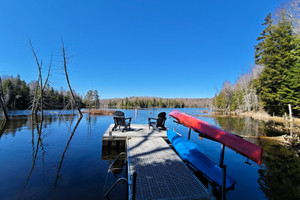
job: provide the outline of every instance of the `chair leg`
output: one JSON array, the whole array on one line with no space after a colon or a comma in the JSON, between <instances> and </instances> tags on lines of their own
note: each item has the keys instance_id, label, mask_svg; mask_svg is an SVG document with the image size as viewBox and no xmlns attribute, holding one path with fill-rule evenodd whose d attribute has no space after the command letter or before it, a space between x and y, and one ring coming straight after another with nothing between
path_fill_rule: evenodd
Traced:
<instances>
[{"instance_id":1,"label":"chair leg","mask_svg":"<svg viewBox=\"0 0 300 200\"><path fill-rule=\"evenodd\" d=\"M123 133L127 128L128 126L125 125L122 131Z\"/></svg>"},{"instance_id":2,"label":"chair leg","mask_svg":"<svg viewBox=\"0 0 300 200\"><path fill-rule=\"evenodd\" d=\"M160 132L160 129L159 128L155 126L156 127L152 127L157 131Z\"/></svg>"}]
</instances>

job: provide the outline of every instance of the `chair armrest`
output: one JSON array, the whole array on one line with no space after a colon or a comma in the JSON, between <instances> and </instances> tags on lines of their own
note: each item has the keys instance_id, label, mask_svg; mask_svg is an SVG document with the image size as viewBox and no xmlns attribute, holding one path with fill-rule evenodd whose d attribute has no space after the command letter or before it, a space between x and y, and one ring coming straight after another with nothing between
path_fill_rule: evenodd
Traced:
<instances>
[{"instance_id":1,"label":"chair armrest","mask_svg":"<svg viewBox=\"0 0 300 200\"><path fill-rule=\"evenodd\" d=\"M148 118L148 120L152 120L150 119L154 120L157 120L157 118Z\"/></svg>"},{"instance_id":2,"label":"chair armrest","mask_svg":"<svg viewBox=\"0 0 300 200\"><path fill-rule=\"evenodd\" d=\"M150 125L151 120L156 120L157 122L157 118L148 118L148 122Z\"/></svg>"},{"instance_id":3,"label":"chair armrest","mask_svg":"<svg viewBox=\"0 0 300 200\"><path fill-rule=\"evenodd\" d=\"M128 120L128 118L130 123L132 118L133 117L128 117L124 119L127 120Z\"/></svg>"}]
</instances>

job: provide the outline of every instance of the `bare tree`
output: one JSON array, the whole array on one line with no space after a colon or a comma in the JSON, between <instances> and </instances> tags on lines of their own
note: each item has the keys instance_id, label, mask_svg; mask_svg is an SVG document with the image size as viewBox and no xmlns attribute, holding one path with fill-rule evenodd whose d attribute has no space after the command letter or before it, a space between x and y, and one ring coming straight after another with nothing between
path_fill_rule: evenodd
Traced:
<instances>
[{"instance_id":1,"label":"bare tree","mask_svg":"<svg viewBox=\"0 0 300 200\"><path fill-rule=\"evenodd\" d=\"M287 0L289 1L284 1L275 12L275 15L279 20L281 16L283 16L287 17L287 19L293 22L293 30L296 35L300 35L300 0Z\"/></svg>"},{"instance_id":2,"label":"bare tree","mask_svg":"<svg viewBox=\"0 0 300 200\"><path fill-rule=\"evenodd\" d=\"M64 69L66 78L70 92L74 102L75 102L75 107L76 105L78 112L80 120L82 117L83 116L78 104L78 102L77 102L73 91L71 87L67 71L67 61L65 49L63 41L63 40L62 38L62 43L63 59Z\"/></svg>"},{"instance_id":3,"label":"bare tree","mask_svg":"<svg viewBox=\"0 0 300 200\"><path fill-rule=\"evenodd\" d=\"M258 78L261 73L263 69L263 65L256 65L250 69L252 70L240 76L238 80L237 79L236 88L238 88L239 89L243 96L243 103L242 101L239 107L242 111L246 111L257 110L259 109L259 100L256 89L253 87L252 83L254 79Z\"/></svg>"},{"instance_id":4,"label":"bare tree","mask_svg":"<svg viewBox=\"0 0 300 200\"><path fill-rule=\"evenodd\" d=\"M256 65L251 67L252 73L252 79L254 79L258 78L262 71L263 71L264 67L263 65Z\"/></svg>"},{"instance_id":5,"label":"bare tree","mask_svg":"<svg viewBox=\"0 0 300 200\"><path fill-rule=\"evenodd\" d=\"M233 91L233 87L231 83L227 81L223 84L223 87L221 92L224 93L225 97L225 113L228 114L230 113L230 111L232 103Z\"/></svg>"},{"instance_id":6,"label":"bare tree","mask_svg":"<svg viewBox=\"0 0 300 200\"><path fill-rule=\"evenodd\" d=\"M2 109L2 112L4 116L5 121L9 120L8 119L7 109L6 106L5 102L3 89L2 84L1 75L0 77L0 105Z\"/></svg>"},{"instance_id":7,"label":"bare tree","mask_svg":"<svg viewBox=\"0 0 300 200\"><path fill-rule=\"evenodd\" d=\"M51 66L52 62L52 54L51 57L48 69L48 73L45 81L43 85L42 74L42 62L41 60L41 64L38 60L37 56L35 52L32 44L30 40L29 41L30 45L34 56L35 58L39 73L37 85L36 83L36 89L32 105L32 114L36 114L38 109L38 107L40 107L41 113L41 120L43 120L43 113L44 99L43 94L44 96L44 90L46 86L49 79ZM38 97L37 96L38 92L38 88L40 89L40 93Z\"/></svg>"}]
</instances>

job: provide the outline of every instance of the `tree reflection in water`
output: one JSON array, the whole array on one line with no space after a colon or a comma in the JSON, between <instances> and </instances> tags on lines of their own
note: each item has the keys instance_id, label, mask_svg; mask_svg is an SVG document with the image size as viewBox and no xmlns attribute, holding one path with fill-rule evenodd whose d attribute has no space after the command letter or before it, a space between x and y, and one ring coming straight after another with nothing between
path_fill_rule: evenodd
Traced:
<instances>
[{"instance_id":1,"label":"tree reflection in water","mask_svg":"<svg viewBox=\"0 0 300 200\"><path fill-rule=\"evenodd\" d=\"M254 139L258 136L276 136L286 134L286 132L280 132L274 128L280 124L273 122L265 122L248 118L215 117L217 125L218 124L224 129L230 132L243 136L255 136L251 138L247 137L244 138L259 145L263 148L263 155L261 168L258 170L259 176L258 182L261 190L264 192L267 199L272 199L279 200L283 199L288 200L293 200L300 199L300 160L299 155L289 148L281 145L272 140Z\"/></svg>"},{"instance_id":2,"label":"tree reflection in water","mask_svg":"<svg viewBox=\"0 0 300 200\"><path fill-rule=\"evenodd\" d=\"M3 134L7 124L7 120L0 120L0 140L1 138L1 137Z\"/></svg>"},{"instance_id":3,"label":"tree reflection in water","mask_svg":"<svg viewBox=\"0 0 300 200\"><path fill-rule=\"evenodd\" d=\"M55 190L58 182L59 177L60 179L60 172L63 162L65 155L66 152L72 139L75 132L82 118L83 117L79 117L75 126L66 145L64 152L63 152L61 160L58 168L58 172L57 173L55 182L54 186ZM71 124L72 126L72 123Z\"/></svg>"},{"instance_id":4,"label":"tree reflection in water","mask_svg":"<svg viewBox=\"0 0 300 200\"><path fill-rule=\"evenodd\" d=\"M300 199L300 157L294 155L294 152L290 150L285 147L278 144L273 141L263 140L258 142L263 148L263 163L262 168L258 170L259 175L260 177L258 181L260 188L265 194L268 199L274 199L283 200L281 199L289 200L293 200Z\"/></svg>"},{"instance_id":5,"label":"tree reflection in water","mask_svg":"<svg viewBox=\"0 0 300 200\"><path fill-rule=\"evenodd\" d=\"M217 117L215 118L216 124L220 125L224 130L243 136L270 136L268 137L284 135L289 133L288 127L282 123L272 122L274 121L266 122L265 122L261 120L256 120L250 117ZM278 130L277 127L280 127L283 131Z\"/></svg>"}]
</instances>

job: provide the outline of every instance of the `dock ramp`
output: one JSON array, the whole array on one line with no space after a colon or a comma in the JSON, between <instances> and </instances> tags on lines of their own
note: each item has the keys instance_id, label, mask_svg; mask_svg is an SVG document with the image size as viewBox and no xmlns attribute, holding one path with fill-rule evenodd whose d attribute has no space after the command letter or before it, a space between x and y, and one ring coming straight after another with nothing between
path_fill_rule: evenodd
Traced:
<instances>
[{"instance_id":1,"label":"dock ramp","mask_svg":"<svg viewBox=\"0 0 300 200\"><path fill-rule=\"evenodd\" d=\"M132 199L132 185L131 178L133 173L136 172L137 174L136 180L135 197L136 200L140 200L151 199L155 200L162 199L170 199L174 200L185 199L204 199L202 200L214 199L209 193L207 189L195 176L180 158L167 143L162 137L132 137L127 140L128 171L129 191L129 199Z\"/></svg>"}]
</instances>

